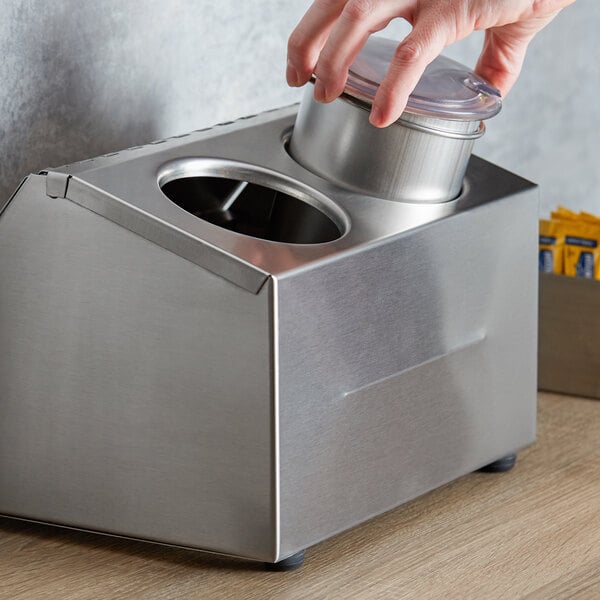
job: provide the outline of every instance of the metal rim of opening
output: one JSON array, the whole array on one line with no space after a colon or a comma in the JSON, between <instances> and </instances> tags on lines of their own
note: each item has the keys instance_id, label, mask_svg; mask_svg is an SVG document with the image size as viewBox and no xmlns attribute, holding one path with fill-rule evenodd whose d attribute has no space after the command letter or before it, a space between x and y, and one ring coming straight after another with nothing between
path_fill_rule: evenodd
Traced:
<instances>
[{"instance_id":1,"label":"metal rim of opening","mask_svg":"<svg viewBox=\"0 0 600 600\"><path fill-rule=\"evenodd\" d=\"M339 231L339 235L336 239L321 243L325 244L337 241L346 235L350 229L350 219L346 212L336 203L327 196L311 187L283 174L261 166L234 160L212 157L196 157L192 156L179 158L165 163L158 169L157 184L163 195L176 206L179 206L166 195L162 188L167 184L178 179L200 177L210 177L236 180L271 188L307 204L320 212L333 222ZM315 244L301 244L290 242L281 242L263 239L266 243L300 245L317 245ZM236 235L246 235L233 231L228 231Z\"/></svg>"}]
</instances>

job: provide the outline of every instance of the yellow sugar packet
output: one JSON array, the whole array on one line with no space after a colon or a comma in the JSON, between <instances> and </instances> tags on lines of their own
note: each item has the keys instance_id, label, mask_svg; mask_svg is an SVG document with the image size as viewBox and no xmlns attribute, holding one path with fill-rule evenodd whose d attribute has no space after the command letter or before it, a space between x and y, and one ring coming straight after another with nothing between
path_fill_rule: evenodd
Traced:
<instances>
[{"instance_id":1,"label":"yellow sugar packet","mask_svg":"<svg viewBox=\"0 0 600 600\"><path fill-rule=\"evenodd\" d=\"M600 280L600 226L582 222L577 223L565 222L564 261L564 273L569 276Z\"/></svg>"},{"instance_id":2,"label":"yellow sugar packet","mask_svg":"<svg viewBox=\"0 0 600 600\"><path fill-rule=\"evenodd\" d=\"M546 273L563 274L563 253L565 236L564 231L564 225L561 221L540 220L539 229L539 271Z\"/></svg>"},{"instance_id":3,"label":"yellow sugar packet","mask_svg":"<svg viewBox=\"0 0 600 600\"><path fill-rule=\"evenodd\" d=\"M551 212L551 218L555 220L576 221L580 219L578 214L563 206L559 205L556 210Z\"/></svg>"},{"instance_id":4,"label":"yellow sugar packet","mask_svg":"<svg viewBox=\"0 0 600 600\"><path fill-rule=\"evenodd\" d=\"M579 216L579 218L581 221L593 224L600 225L600 217L597 216L592 214L585 211L580 211Z\"/></svg>"}]
</instances>

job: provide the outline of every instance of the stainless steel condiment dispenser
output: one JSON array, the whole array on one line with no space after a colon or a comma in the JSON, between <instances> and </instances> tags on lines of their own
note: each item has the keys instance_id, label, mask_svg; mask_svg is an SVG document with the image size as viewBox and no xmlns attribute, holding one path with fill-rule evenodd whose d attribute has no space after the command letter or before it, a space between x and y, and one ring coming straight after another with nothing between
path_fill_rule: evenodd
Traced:
<instances>
[{"instance_id":1,"label":"stainless steel condiment dispenser","mask_svg":"<svg viewBox=\"0 0 600 600\"><path fill-rule=\"evenodd\" d=\"M514 464L513 453L534 441L536 416L537 194L534 184L472 156L459 199L450 203L405 203L360 193L313 173L290 156L284 143L297 118L294 106L207 130L28 176L10 201L0 204L0 511L2 515L243 557L286 569L301 564L305 548L482 466Z\"/></svg>"}]
</instances>

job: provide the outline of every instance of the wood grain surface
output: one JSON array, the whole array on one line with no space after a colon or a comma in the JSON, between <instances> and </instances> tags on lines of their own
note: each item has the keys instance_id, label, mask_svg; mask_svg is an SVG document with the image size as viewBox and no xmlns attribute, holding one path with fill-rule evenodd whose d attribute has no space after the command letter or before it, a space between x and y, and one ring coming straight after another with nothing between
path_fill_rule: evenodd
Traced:
<instances>
[{"instance_id":1,"label":"wood grain surface","mask_svg":"<svg viewBox=\"0 0 600 600\"><path fill-rule=\"evenodd\" d=\"M405 598L484 599L600 599L600 402L540 393L538 443L521 453L514 471L504 474L471 474L308 550L304 567L291 573L264 572L259 566L238 560L0 518L0 598L14 600L57 599L262 599L401 599Z\"/></svg>"}]
</instances>

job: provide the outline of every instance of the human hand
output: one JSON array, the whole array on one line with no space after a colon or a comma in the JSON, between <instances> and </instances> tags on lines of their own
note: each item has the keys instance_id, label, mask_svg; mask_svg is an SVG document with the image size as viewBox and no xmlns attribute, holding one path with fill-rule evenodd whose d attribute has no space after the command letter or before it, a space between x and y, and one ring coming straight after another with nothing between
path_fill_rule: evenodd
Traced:
<instances>
[{"instance_id":1,"label":"human hand","mask_svg":"<svg viewBox=\"0 0 600 600\"><path fill-rule=\"evenodd\" d=\"M373 103L370 120L376 127L385 127L397 120L405 108L408 99L428 64L441 53L444 47L464 38L475 30L485 30L485 41L475 71L506 95L515 82L520 72L528 45L532 38L556 16L561 9L576 0L315 0L289 38L287 77L288 85L302 86L315 74L315 99L322 102L331 102L343 92L349 69L371 33L384 29L392 19L400 17L412 24L412 30L398 46L386 76L380 86Z\"/></svg>"}]
</instances>

